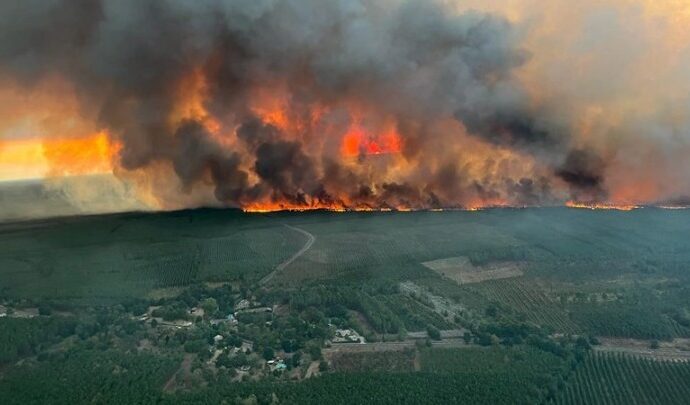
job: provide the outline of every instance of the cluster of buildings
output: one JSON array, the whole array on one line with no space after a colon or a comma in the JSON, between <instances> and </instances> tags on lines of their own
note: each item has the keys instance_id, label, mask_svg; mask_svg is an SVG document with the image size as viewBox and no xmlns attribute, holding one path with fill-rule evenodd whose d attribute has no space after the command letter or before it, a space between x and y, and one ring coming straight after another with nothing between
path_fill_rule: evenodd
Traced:
<instances>
[{"instance_id":1,"label":"cluster of buildings","mask_svg":"<svg viewBox=\"0 0 690 405\"><path fill-rule=\"evenodd\" d=\"M335 334L332 340L332 343L360 343L362 344L367 342L364 337L360 335L355 331L351 329L336 329Z\"/></svg>"}]
</instances>

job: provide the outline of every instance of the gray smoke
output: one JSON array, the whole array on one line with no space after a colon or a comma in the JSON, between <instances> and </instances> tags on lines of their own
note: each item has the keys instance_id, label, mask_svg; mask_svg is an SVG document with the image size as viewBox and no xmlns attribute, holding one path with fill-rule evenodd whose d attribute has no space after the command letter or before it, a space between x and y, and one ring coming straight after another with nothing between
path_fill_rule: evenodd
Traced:
<instances>
[{"instance_id":1,"label":"gray smoke","mask_svg":"<svg viewBox=\"0 0 690 405\"><path fill-rule=\"evenodd\" d=\"M234 205L266 197L307 204L311 201L336 201L343 196L372 206L405 205L414 207L460 205L469 198L508 198L514 204L537 204L553 201L551 179L563 179L577 194L582 188L601 194L602 166L592 151L571 150L569 133L540 107L534 107L512 73L529 59L514 28L500 16L478 13L454 14L439 2L424 0L259 0L247 1L215 0L7 0L0 3L0 71L28 85L48 74L63 75L75 85L86 110L97 109L98 122L122 143L120 162L125 169L145 168L157 162L170 162L186 190L210 175L219 201ZM357 173L340 163L336 147L324 140L334 132L327 124L347 123L351 117L343 117L342 104L352 102L363 105L380 117L393 117L404 142L404 157L419 168L416 175L400 183L377 177L375 169ZM440 147L462 142L434 126L448 119L459 121L474 138L526 154L551 170L551 174L519 179L471 176L467 167L459 166L451 148ZM286 134L269 123L263 122L248 109L248 99L255 88L274 82L287 86L290 115L305 118L316 103L334 107L321 123L301 129L300 134ZM205 107L226 128L237 128L230 143L217 139L198 121L169 122L179 97L176 85L194 69L201 69L209 87ZM485 165L498 168L504 163L491 161Z\"/></svg>"}]
</instances>

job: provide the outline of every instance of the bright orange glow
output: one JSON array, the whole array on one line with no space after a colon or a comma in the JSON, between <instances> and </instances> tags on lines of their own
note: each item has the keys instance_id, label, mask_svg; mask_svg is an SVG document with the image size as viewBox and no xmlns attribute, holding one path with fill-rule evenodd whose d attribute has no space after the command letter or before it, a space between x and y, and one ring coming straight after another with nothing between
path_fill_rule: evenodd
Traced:
<instances>
[{"instance_id":1,"label":"bright orange glow","mask_svg":"<svg viewBox=\"0 0 690 405\"><path fill-rule=\"evenodd\" d=\"M81 138L53 139L23 139L0 142L0 180L12 180L77 175L112 173L114 159L118 151L119 147L111 141L104 131L93 135Z\"/></svg>"},{"instance_id":2,"label":"bright orange glow","mask_svg":"<svg viewBox=\"0 0 690 405\"><path fill-rule=\"evenodd\" d=\"M337 203L329 204L316 202L312 204L302 205L285 202L264 202L262 203L251 203L242 207L242 210L247 213L267 213L287 211L288 212L303 212L317 210L336 212L437 212L460 211L475 212L493 208L506 208L510 206L503 204L497 204L481 205L451 208L434 208L430 209L422 208L414 208L405 206L391 207L372 207L364 205L347 205L343 203Z\"/></svg>"},{"instance_id":3,"label":"bright orange glow","mask_svg":"<svg viewBox=\"0 0 690 405\"><path fill-rule=\"evenodd\" d=\"M64 139L45 139L42 144L43 153L49 165L48 176L61 176L106 173L112 173L112 163L119 149L117 145L111 142L106 132L101 132L84 138Z\"/></svg>"},{"instance_id":4,"label":"bright orange glow","mask_svg":"<svg viewBox=\"0 0 690 405\"><path fill-rule=\"evenodd\" d=\"M415 210L408 207L402 207L390 208L386 207L376 208L365 205L354 203L350 205L343 202L337 203L314 202L307 204L298 204L287 202L255 202L246 204L242 208L243 211L249 213L265 213L285 211L303 212L306 211L319 210L335 212L389 212L393 211L404 212L410 212Z\"/></svg>"},{"instance_id":5,"label":"bright orange glow","mask_svg":"<svg viewBox=\"0 0 690 405\"><path fill-rule=\"evenodd\" d=\"M321 115L323 109L314 105L310 106L310 116L296 116L290 112L290 104L286 90L279 85L273 87L256 89L252 95L250 109L263 123L271 125L279 129L287 136L293 138L299 137L307 128L317 122Z\"/></svg>"},{"instance_id":6,"label":"bright orange glow","mask_svg":"<svg viewBox=\"0 0 690 405\"><path fill-rule=\"evenodd\" d=\"M402 149L402 144L401 137L393 126L389 126L384 133L376 134L372 134L367 132L359 123L354 123L349 129L343 137L341 148L341 153L347 157L357 156L361 154L372 155L399 153Z\"/></svg>"},{"instance_id":7,"label":"bright orange glow","mask_svg":"<svg viewBox=\"0 0 690 405\"><path fill-rule=\"evenodd\" d=\"M44 157L42 144L41 140L31 139L28 140L22 139L20 140L4 141L0 140L0 181L27 179L43 177L48 170L48 166Z\"/></svg>"},{"instance_id":8,"label":"bright orange glow","mask_svg":"<svg viewBox=\"0 0 690 405\"><path fill-rule=\"evenodd\" d=\"M582 209L599 210L610 210L627 211L631 211L642 207L635 205L616 205L604 203L587 203L571 201L566 202L566 206L570 208Z\"/></svg>"},{"instance_id":9,"label":"bright orange glow","mask_svg":"<svg viewBox=\"0 0 690 405\"><path fill-rule=\"evenodd\" d=\"M177 87L178 96L176 99L176 104L170 117L169 123L173 128L183 120L194 120L202 123L211 134L218 135L222 126L220 122L208 112L205 103L208 92L208 83L206 77L201 69L195 69L181 80Z\"/></svg>"}]
</instances>

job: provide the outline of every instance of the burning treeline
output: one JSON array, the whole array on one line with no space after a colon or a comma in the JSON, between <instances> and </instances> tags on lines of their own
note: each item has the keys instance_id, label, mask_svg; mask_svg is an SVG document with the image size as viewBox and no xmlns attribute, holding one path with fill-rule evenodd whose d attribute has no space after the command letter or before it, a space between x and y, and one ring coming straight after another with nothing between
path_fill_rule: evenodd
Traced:
<instances>
[{"instance_id":1,"label":"burning treeline","mask_svg":"<svg viewBox=\"0 0 690 405\"><path fill-rule=\"evenodd\" d=\"M591 141L597 125L563 112L576 104L566 100L562 107L531 78L524 78L532 60L538 57L522 27L496 14L458 10L453 3L422 0L269 0L239 1L30 0L3 2L0 6L0 80L17 93L32 95L24 108L3 115L3 137L22 139L21 122L38 121L39 134L52 175L90 172L85 162L93 154L64 153L64 144L79 148L78 138L97 140L99 160L106 156L117 176L134 184L160 208L200 205L238 206L249 210L326 208L337 209L408 209L458 207L553 205L572 200L585 203L636 204L683 197L690 188L663 185L668 179L641 179L639 200L628 190L637 183L617 180L622 166L616 145L625 144L626 125L606 129L610 142ZM674 116L675 130L686 138L682 111ZM62 91L47 95L56 85Z\"/></svg>"}]
</instances>

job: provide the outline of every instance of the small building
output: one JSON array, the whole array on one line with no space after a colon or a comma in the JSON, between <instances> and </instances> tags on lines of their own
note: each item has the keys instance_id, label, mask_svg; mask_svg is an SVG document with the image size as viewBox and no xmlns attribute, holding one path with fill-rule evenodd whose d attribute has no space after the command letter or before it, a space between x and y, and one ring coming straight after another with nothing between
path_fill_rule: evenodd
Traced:
<instances>
[{"instance_id":1,"label":"small building","mask_svg":"<svg viewBox=\"0 0 690 405\"><path fill-rule=\"evenodd\" d=\"M234 315L235 314L228 314L228 317L227 315L226 319L231 325L237 325L238 323L238 321Z\"/></svg>"},{"instance_id":2,"label":"small building","mask_svg":"<svg viewBox=\"0 0 690 405\"><path fill-rule=\"evenodd\" d=\"M270 371L272 372L277 370L279 371L283 371L287 369L287 367L283 359L277 358L278 359L274 359L267 361L267 367L268 365Z\"/></svg>"},{"instance_id":3,"label":"small building","mask_svg":"<svg viewBox=\"0 0 690 405\"><path fill-rule=\"evenodd\" d=\"M194 317L202 317L205 315L205 311L202 308L195 307L189 310L189 314Z\"/></svg>"},{"instance_id":4,"label":"small building","mask_svg":"<svg viewBox=\"0 0 690 405\"><path fill-rule=\"evenodd\" d=\"M250 301L246 299L242 299L236 304L235 305L235 310L238 311L248 309L250 306Z\"/></svg>"},{"instance_id":5,"label":"small building","mask_svg":"<svg viewBox=\"0 0 690 405\"><path fill-rule=\"evenodd\" d=\"M221 335L219 334L215 336L214 337L213 339L216 344L217 344L223 340L225 338Z\"/></svg>"},{"instance_id":6,"label":"small building","mask_svg":"<svg viewBox=\"0 0 690 405\"><path fill-rule=\"evenodd\" d=\"M273 308L271 307L256 307L254 308L246 309L236 310L235 314L244 313L269 313L273 312Z\"/></svg>"}]
</instances>

